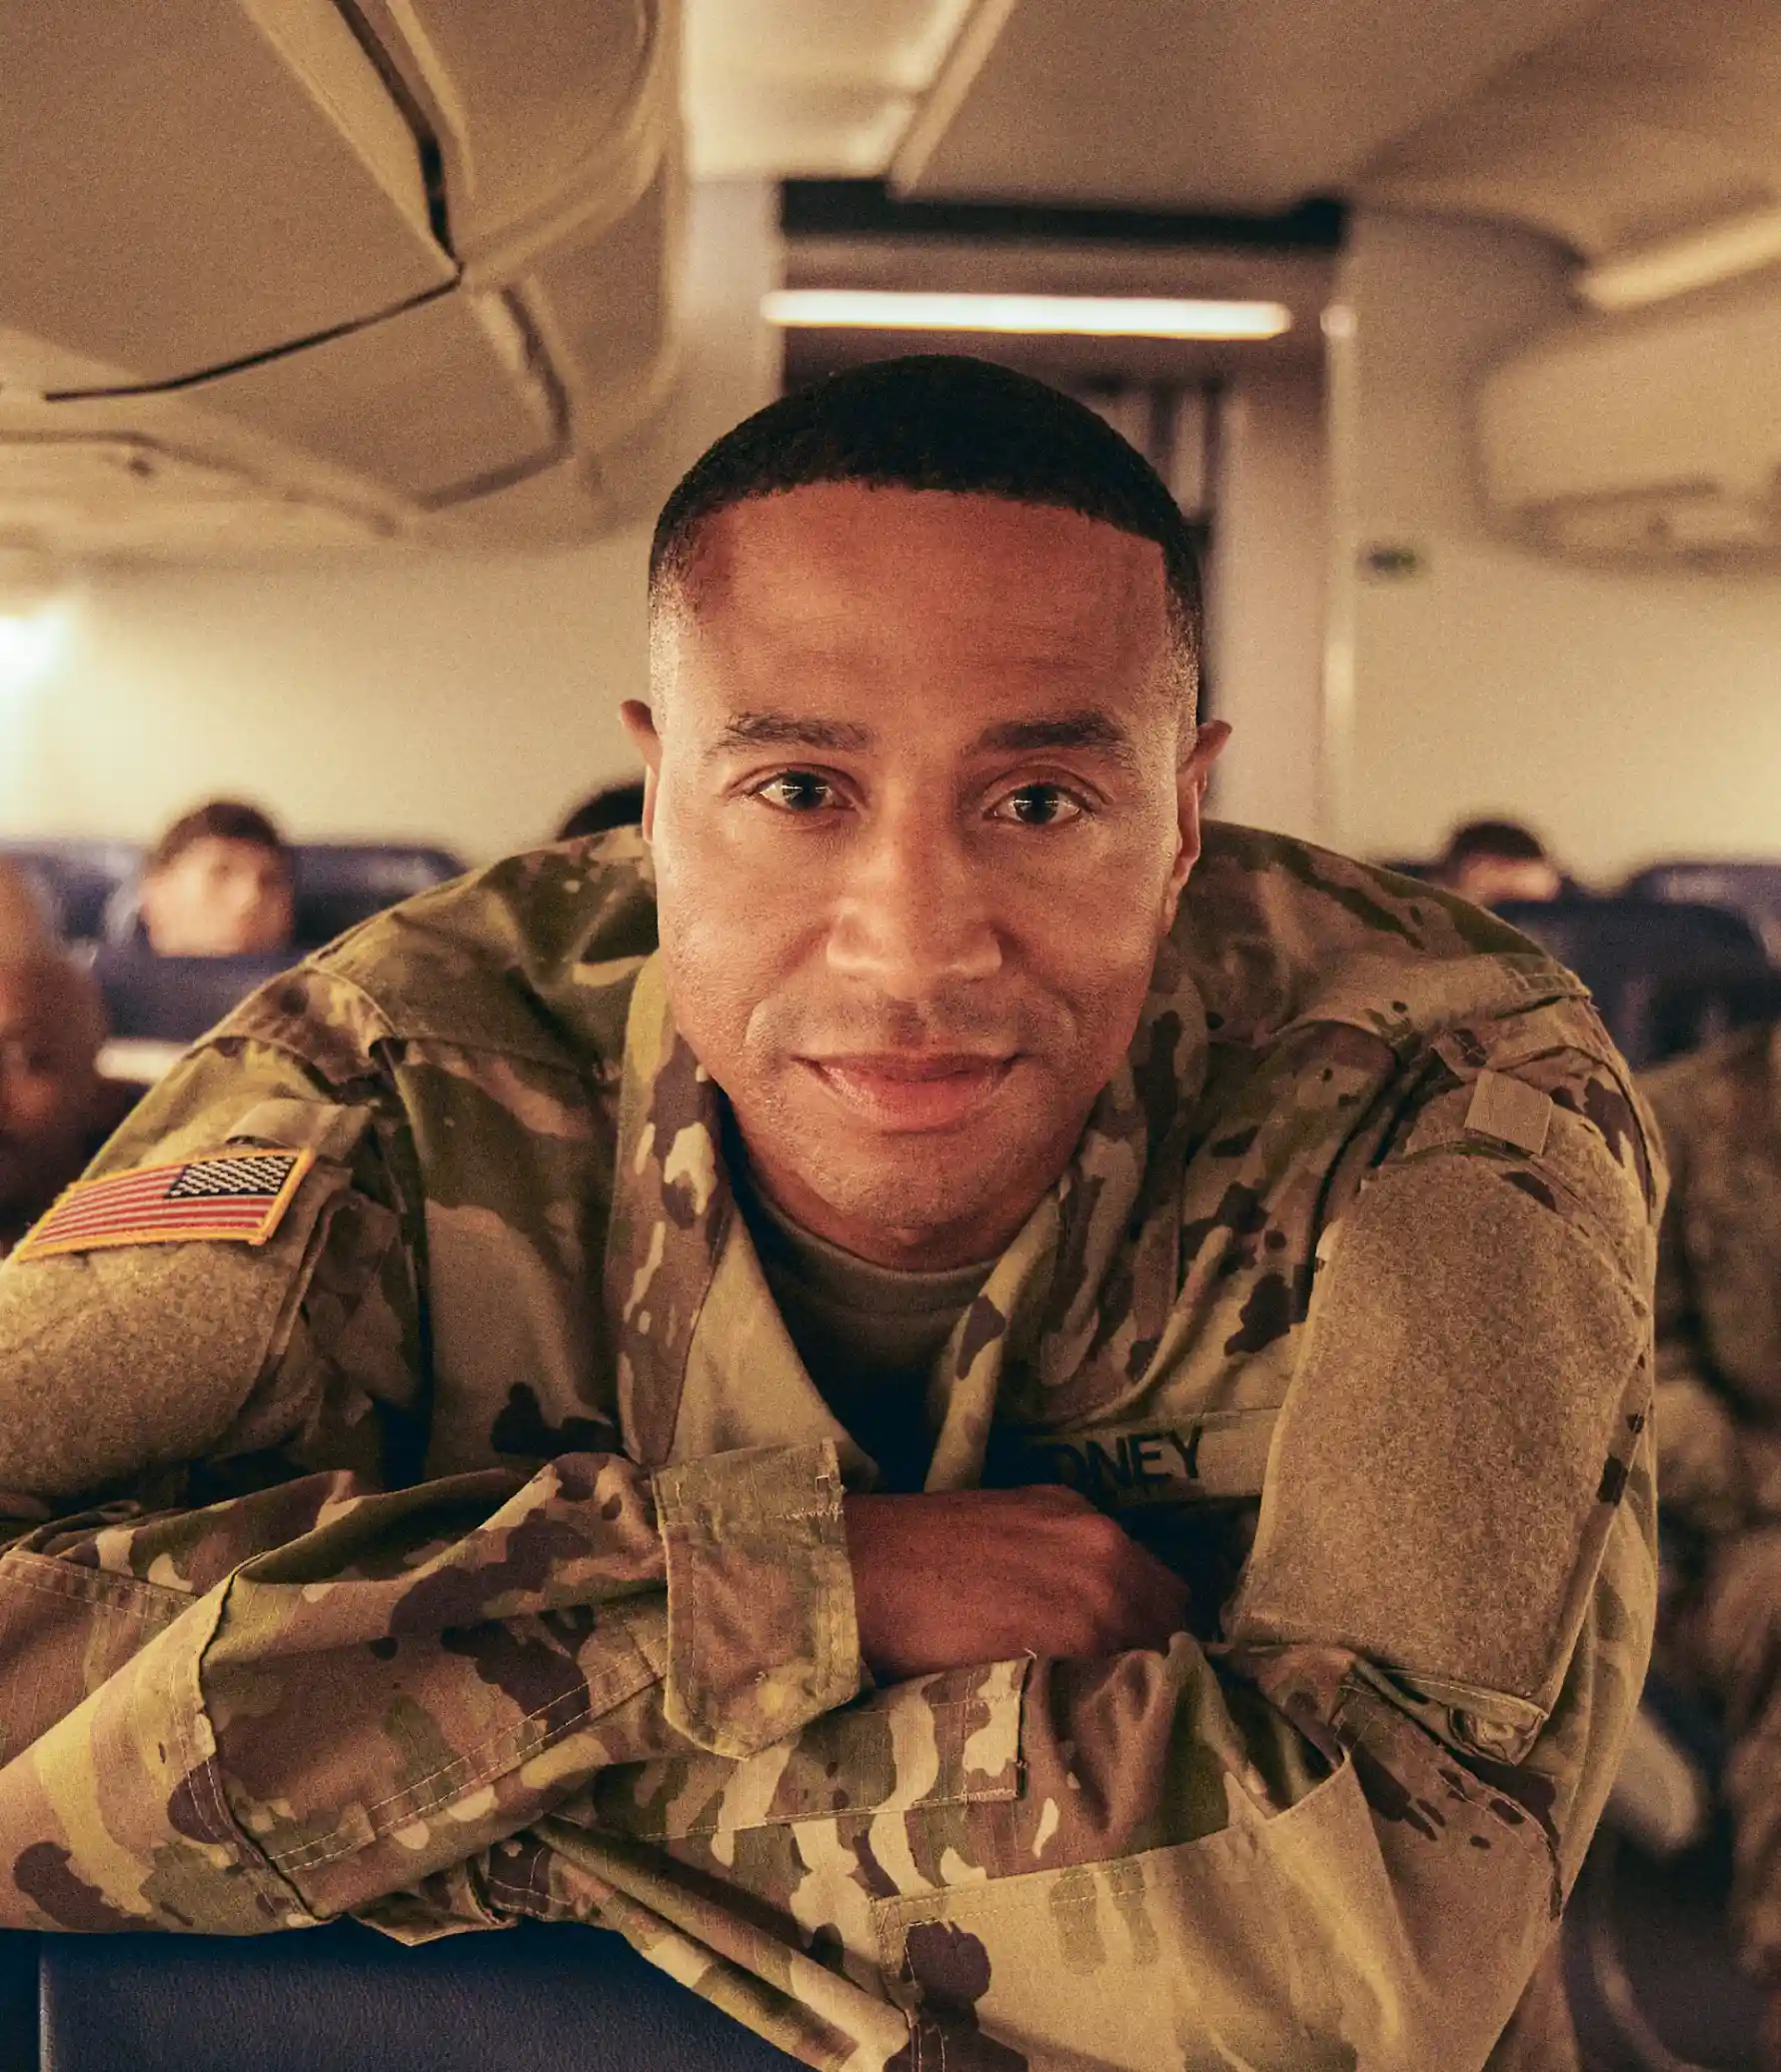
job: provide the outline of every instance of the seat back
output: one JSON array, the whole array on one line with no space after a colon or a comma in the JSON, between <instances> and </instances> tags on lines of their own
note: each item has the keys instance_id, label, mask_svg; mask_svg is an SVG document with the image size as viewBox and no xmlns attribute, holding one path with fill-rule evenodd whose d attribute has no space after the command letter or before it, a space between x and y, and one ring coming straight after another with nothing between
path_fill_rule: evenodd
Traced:
<instances>
[{"instance_id":1,"label":"seat back","mask_svg":"<svg viewBox=\"0 0 1781 2072\"><path fill-rule=\"evenodd\" d=\"M124 842L69 840L0 840L0 855L17 864L45 898L58 933L70 941L97 941L103 936L106 907L121 886L132 883L138 872L142 853L139 846Z\"/></svg>"},{"instance_id":2,"label":"seat back","mask_svg":"<svg viewBox=\"0 0 1781 2072\"><path fill-rule=\"evenodd\" d=\"M1653 1025L1654 1004L1662 989L1706 971L1721 979L1739 973L1755 976L1768 968L1762 945L1748 921L1726 909L1704 904L1658 903L1640 899L1575 897L1549 903L1506 902L1497 910L1499 917L1535 940L1578 975L1588 987L1609 1030L1631 1064L1640 1068L1659 1061L1659 1036Z\"/></svg>"},{"instance_id":3,"label":"seat back","mask_svg":"<svg viewBox=\"0 0 1781 2072\"><path fill-rule=\"evenodd\" d=\"M1621 896L1661 903L1683 903L1721 907L1743 916L1755 930L1771 958L1781 964L1781 863L1732 860L1670 860L1645 868L1627 880Z\"/></svg>"},{"instance_id":4,"label":"seat back","mask_svg":"<svg viewBox=\"0 0 1781 2072\"><path fill-rule=\"evenodd\" d=\"M104 1001L111 1032L114 1037L188 1043L204 1034L261 985L291 968L298 956L297 951L230 958L163 958L140 942L100 945L91 967Z\"/></svg>"},{"instance_id":5,"label":"seat back","mask_svg":"<svg viewBox=\"0 0 1781 2072\"><path fill-rule=\"evenodd\" d=\"M1727 970L1703 969L1661 982L1653 992L1648 1020L1649 1039L1653 1063L1682 1055L1744 1028L1781 1021L1781 971L1769 967L1755 973L1742 964Z\"/></svg>"},{"instance_id":6,"label":"seat back","mask_svg":"<svg viewBox=\"0 0 1781 2072\"><path fill-rule=\"evenodd\" d=\"M586 1927L529 1925L409 1948L352 1924L262 1938L228 1939L130 1934L44 1937L41 1962L44 2072L387 2072L422 2065L430 2072L488 2072L496 2066L526 2067L526 2072L788 2072L796 2063L642 1958L616 1934Z\"/></svg>"},{"instance_id":7,"label":"seat back","mask_svg":"<svg viewBox=\"0 0 1781 2072\"><path fill-rule=\"evenodd\" d=\"M39 2072L38 1988L40 1939L33 1934L0 1930L0 2072Z\"/></svg>"},{"instance_id":8,"label":"seat back","mask_svg":"<svg viewBox=\"0 0 1781 2072\"><path fill-rule=\"evenodd\" d=\"M384 910L465 872L464 861L447 850L430 847L370 844L310 844L296 850L296 941L304 950L318 947Z\"/></svg>"}]
</instances>

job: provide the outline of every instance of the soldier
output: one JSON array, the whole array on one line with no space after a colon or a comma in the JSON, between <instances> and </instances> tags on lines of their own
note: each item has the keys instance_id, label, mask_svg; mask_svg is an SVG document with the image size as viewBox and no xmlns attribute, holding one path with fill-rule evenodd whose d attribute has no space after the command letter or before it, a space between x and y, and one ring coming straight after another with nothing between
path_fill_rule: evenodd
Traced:
<instances>
[{"instance_id":1,"label":"soldier","mask_svg":"<svg viewBox=\"0 0 1781 2072\"><path fill-rule=\"evenodd\" d=\"M77 1175L130 1104L131 1090L101 1077L96 1064L105 1033L103 1010L91 980L46 946L13 954L0 945L0 1258L4 1258L30 1226Z\"/></svg>"},{"instance_id":2,"label":"soldier","mask_svg":"<svg viewBox=\"0 0 1781 2072\"><path fill-rule=\"evenodd\" d=\"M1574 979L1488 916L1299 843L1200 822L1223 726L1194 722L1198 598L1190 539L1161 481L1093 415L1014 374L933 357L862 369L772 406L719 441L670 498L652 554L652 703L625 712L649 774L643 829L516 858L375 921L254 998L195 1049L0 1275L0 1476L16 1539L0 1565L0 1923L256 1933L350 1914L410 1940L527 1917L602 1922L808 2064L866 2071L1181 2064L1400 2072L1575 2063L1547 1960L1559 1908L1604 1800L1645 1666L1654 1593L1649 1294L1660 1178L1626 1073Z\"/></svg>"},{"instance_id":3,"label":"soldier","mask_svg":"<svg viewBox=\"0 0 1781 2072\"><path fill-rule=\"evenodd\" d=\"M1733 1914L1742 1960L1769 1991L1768 2062L1781 2067L1781 1023L1745 1029L1652 1075L1648 1089L1666 1141L1674 1179L1659 1246L1657 1416L1664 1449L1662 1483L1685 1581L1663 1643L1679 1674L1700 1676L1724 1709L1730 1751L1721 1782L1733 1816L1735 1851Z\"/></svg>"}]
</instances>

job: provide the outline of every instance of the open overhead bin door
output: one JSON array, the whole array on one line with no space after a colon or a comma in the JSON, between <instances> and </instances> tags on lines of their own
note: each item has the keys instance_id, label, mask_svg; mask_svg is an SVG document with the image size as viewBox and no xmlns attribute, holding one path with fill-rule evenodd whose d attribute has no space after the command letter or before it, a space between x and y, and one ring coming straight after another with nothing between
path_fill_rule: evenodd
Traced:
<instances>
[{"instance_id":1,"label":"open overhead bin door","mask_svg":"<svg viewBox=\"0 0 1781 2072\"><path fill-rule=\"evenodd\" d=\"M182 553L341 537L569 535L597 530L613 499L604 455L639 430L667 383L681 194L674 0L183 0L173 7L86 0L78 8L12 9L0 31L0 537L61 549ZM177 521L176 484L205 481L207 523ZM95 482L108 490L102 541L90 530Z\"/></svg>"}]
</instances>

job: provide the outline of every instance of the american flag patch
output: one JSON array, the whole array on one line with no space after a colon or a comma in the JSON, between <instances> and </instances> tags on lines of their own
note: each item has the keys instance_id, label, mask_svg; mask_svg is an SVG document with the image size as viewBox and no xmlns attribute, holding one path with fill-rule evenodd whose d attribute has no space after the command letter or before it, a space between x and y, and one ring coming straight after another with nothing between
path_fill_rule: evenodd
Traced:
<instances>
[{"instance_id":1,"label":"american flag patch","mask_svg":"<svg viewBox=\"0 0 1781 2072\"><path fill-rule=\"evenodd\" d=\"M19 1245L12 1256L20 1261L63 1253L117 1246L196 1240L229 1240L260 1246L274 1234L315 1155L312 1149L254 1149L146 1167L71 1185Z\"/></svg>"}]
</instances>

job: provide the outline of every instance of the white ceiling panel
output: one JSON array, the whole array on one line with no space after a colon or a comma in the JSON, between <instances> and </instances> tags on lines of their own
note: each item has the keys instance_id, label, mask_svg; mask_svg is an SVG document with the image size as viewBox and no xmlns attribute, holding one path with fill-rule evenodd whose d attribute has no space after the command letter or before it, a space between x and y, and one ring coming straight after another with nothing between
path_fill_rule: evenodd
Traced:
<instances>
[{"instance_id":1,"label":"white ceiling panel","mask_svg":"<svg viewBox=\"0 0 1781 2072\"><path fill-rule=\"evenodd\" d=\"M1366 168L1360 187L1369 198L1529 220L1592 258L1686 231L1781 199L1781 11L1772 0L1701 0L1683 9L1669 0L1616 0L1543 49L1512 63L1463 105L1397 139Z\"/></svg>"},{"instance_id":2,"label":"white ceiling panel","mask_svg":"<svg viewBox=\"0 0 1781 2072\"><path fill-rule=\"evenodd\" d=\"M1139 208L1262 211L1286 208L1309 194L1344 192L1362 166L1398 136L1462 101L1512 61L1545 44L1596 5L1596 0L1020 0L966 82L941 80L938 100L951 114L940 129L919 123L891 168L899 188L913 196L1113 204Z\"/></svg>"}]
</instances>

